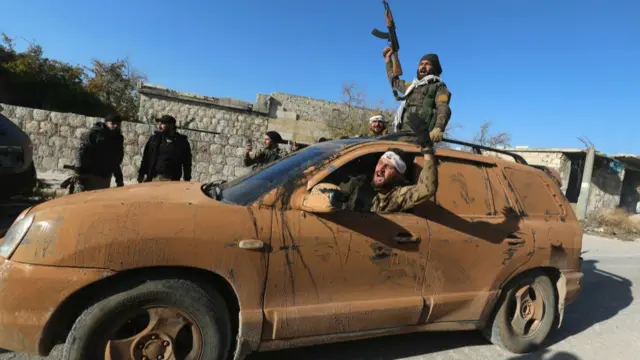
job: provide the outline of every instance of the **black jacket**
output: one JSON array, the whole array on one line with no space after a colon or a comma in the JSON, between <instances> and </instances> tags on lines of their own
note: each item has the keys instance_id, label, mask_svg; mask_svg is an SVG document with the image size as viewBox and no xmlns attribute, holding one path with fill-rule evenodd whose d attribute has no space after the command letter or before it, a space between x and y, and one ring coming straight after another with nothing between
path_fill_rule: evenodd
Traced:
<instances>
[{"instance_id":1,"label":"black jacket","mask_svg":"<svg viewBox=\"0 0 640 360\"><path fill-rule=\"evenodd\" d=\"M123 185L123 178L121 166L124 155L124 138L120 132L113 131L108 128L104 122L96 122L89 132L83 134L80 140L80 145L76 153L76 163L78 174L88 174L108 178L114 175L117 185Z\"/></svg>"},{"instance_id":2,"label":"black jacket","mask_svg":"<svg viewBox=\"0 0 640 360\"><path fill-rule=\"evenodd\" d=\"M149 139L145 146L138 176L139 181L146 175L146 181L149 182L156 176L161 175L170 178L175 181L179 181L182 176L186 182L191 180L192 164L192 154L190 144L186 136L175 132L173 136L169 137L157 130Z\"/></svg>"}]
</instances>

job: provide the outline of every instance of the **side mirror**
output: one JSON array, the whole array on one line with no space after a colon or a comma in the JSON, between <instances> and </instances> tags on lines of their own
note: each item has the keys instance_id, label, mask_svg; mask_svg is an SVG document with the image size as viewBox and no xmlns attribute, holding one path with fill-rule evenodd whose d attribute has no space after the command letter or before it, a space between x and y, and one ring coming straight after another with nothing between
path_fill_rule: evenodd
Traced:
<instances>
[{"instance_id":1,"label":"side mirror","mask_svg":"<svg viewBox=\"0 0 640 360\"><path fill-rule=\"evenodd\" d=\"M309 194L304 196L299 209L305 211L312 213L326 213L338 211L343 209L344 203L343 198L344 196L340 189L336 186L331 184L317 184Z\"/></svg>"}]
</instances>

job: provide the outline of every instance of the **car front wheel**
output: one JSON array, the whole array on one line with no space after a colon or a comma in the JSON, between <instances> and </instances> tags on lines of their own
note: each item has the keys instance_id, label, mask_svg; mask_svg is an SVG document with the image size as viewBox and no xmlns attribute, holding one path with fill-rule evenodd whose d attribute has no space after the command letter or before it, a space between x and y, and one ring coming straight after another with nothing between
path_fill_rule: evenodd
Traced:
<instances>
[{"instance_id":1,"label":"car front wheel","mask_svg":"<svg viewBox=\"0 0 640 360\"><path fill-rule=\"evenodd\" d=\"M541 347L551 330L557 317L557 296L550 278L541 272L537 272L525 276L514 282L506 291L493 318L484 332L485 336L493 343L502 347L514 353L528 353Z\"/></svg>"},{"instance_id":2,"label":"car front wheel","mask_svg":"<svg viewBox=\"0 0 640 360\"><path fill-rule=\"evenodd\" d=\"M231 327L227 307L222 297L214 291L205 291L192 281L171 279L150 281L124 290L98 302L84 311L76 321L69 334L63 350L63 360L105 359L110 360L222 360L227 358L231 342Z\"/></svg>"}]
</instances>

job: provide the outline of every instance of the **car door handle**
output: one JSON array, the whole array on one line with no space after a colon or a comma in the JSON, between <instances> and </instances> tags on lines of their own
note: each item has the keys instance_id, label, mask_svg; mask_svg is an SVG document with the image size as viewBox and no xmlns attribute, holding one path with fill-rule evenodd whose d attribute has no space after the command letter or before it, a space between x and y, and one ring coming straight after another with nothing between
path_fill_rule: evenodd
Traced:
<instances>
[{"instance_id":1,"label":"car door handle","mask_svg":"<svg viewBox=\"0 0 640 360\"><path fill-rule=\"evenodd\" d=\"M421 241L420 237L407 234L400 234L393 236L392 240L398 243L417 243Z\"/></svg>"}]
</instances>

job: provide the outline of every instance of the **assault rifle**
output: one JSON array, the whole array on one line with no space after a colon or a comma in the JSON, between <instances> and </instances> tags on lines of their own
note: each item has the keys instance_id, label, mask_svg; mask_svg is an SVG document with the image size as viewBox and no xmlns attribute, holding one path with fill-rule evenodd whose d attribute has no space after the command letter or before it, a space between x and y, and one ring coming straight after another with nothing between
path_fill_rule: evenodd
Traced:
<instances>
[{"instance_id":1,"label":"assault rifle","mask_svg":"<svg viewBox=\"0 0 640 360\"><path fill-rule=\"evenodd\" d=\"M382 0L385 11L386 26L388 30L388 32L381 31L376 28L372 29L372 33L375 37L387 40L392 51L392 72L394 77L400 77L403 73L398 57L399 45L398 39L397 37L395 23L389 5L386 0ZM403 98L399 96L396 89L392 88L393 94L396 100L402 100Z\"/></svg>"}]
</instances>

